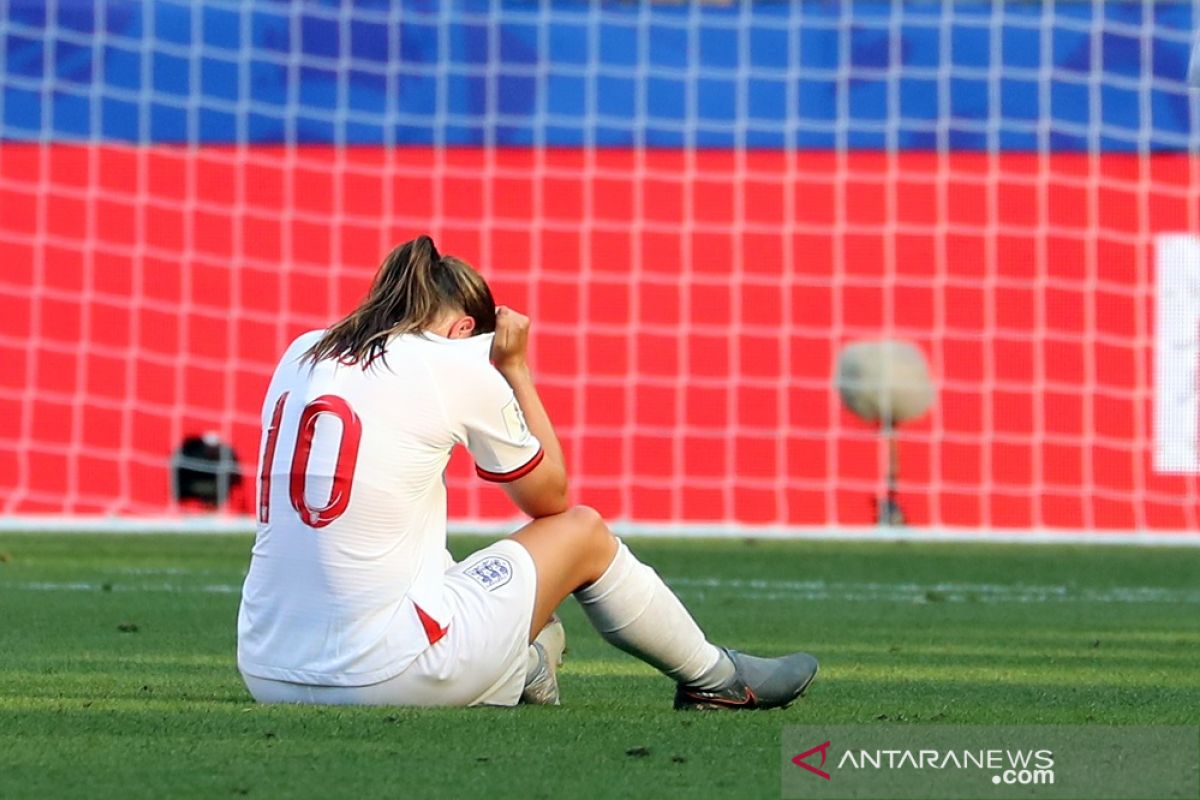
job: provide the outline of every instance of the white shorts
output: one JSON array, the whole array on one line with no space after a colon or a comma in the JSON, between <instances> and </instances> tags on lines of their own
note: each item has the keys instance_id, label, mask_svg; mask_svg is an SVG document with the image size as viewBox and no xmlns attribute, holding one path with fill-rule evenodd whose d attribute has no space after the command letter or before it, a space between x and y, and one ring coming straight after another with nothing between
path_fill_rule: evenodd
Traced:
<instances>
[{"instance_id":1,"label":"white shorts","mask_svg":"<svg viewBox=\"0 0 1200 800\"><path fill-rule=\"evenodd\" d=\"M528 551L514 540L505 539L480 550L446 571L446 596L454 611L446 634L399 674L381 683L364 686L313 686L242 675L251 695L259 702L334 705L390 705L421 706L516 705L523 690L529 658L529 637L537 585L536 567Z\"/></svg>"}]
</instances>

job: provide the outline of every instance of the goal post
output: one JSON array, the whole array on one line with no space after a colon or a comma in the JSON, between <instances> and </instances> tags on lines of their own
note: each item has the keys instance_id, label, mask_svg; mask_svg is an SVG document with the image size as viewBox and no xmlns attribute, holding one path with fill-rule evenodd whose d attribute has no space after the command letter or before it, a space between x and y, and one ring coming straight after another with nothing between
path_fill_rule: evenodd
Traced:
<instances>
[{"instance_id":1,"label":"goal post","mask_svg":"<svg viewBox=\"0 0 1200 800\"><path fill-rule=\"evenodd\" d=\"M1200 0L1154 3L595 3L423 2L319 4L98 1L3 4L0 41L0 498L4 528L245 529L251 524L262 397L274 363L292 337L335 320L359 299L384 253L420 232L482 269L499 301L531 314L538 382L567 453L575 500L594 506L624 531L706 535L845 535L874 530L884 496L898 505L910 535L1192 541L1200 539L1199 379L1200 93L1187 84ZM904 342L926 362L934 399L923 416L881 429L844 408L834 377L840 353L854 342ZM449 470L451 513L457 527L496 531L512 523L512 507L457 455ZM171 469L209 451L237 467L187 496ZM217 492L219 512L204 512L203 492Z\"/></svg>"}]
</instances>

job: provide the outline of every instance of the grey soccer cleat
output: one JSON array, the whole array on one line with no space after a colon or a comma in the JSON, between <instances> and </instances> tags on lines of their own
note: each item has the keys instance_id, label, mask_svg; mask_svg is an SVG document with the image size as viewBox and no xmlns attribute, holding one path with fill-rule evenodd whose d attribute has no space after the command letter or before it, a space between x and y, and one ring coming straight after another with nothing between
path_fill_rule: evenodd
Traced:
<instances>
[{"instance_id":1,"label":"grey soccer cleat","mask_svg":"<svg viewBox=\"0 0 1200 800\"><path fill-rule=\"evenodd\" d=\"M761 709L785 707L804 695L817 673L819 665L813 656L800 652L776 658L761 658L722 648L736 667L734 676L726 685L714 690L701 689L680 684L677 688L673 707L678 710Z\"/></svg>"},{"instance_id":2,"label":"grey soccer cleat","mask_svg":"<svg viewBox=\"0 0 1200 800\"><path fill-rule=\"evenodd\" d=\"M536 657L536 663L528 672L524 688L520 700L523 704L560 705L560 698L556 672L562 662L565 649L565 629L556 614L551 619L538 635L530 646L531 658Z\"/></svg>"},{"instance_id":3,"label":"grey soccer cleat","mask_svg":"<svg viewBox=\"0 0 1200 800\"><path fill-rule=\"evenodd\" d=\"M556 669L563 663L566 647L565 629L558 615L554 613L535 639L535 643L541 643Z\"/></svg>"}]
</instances>

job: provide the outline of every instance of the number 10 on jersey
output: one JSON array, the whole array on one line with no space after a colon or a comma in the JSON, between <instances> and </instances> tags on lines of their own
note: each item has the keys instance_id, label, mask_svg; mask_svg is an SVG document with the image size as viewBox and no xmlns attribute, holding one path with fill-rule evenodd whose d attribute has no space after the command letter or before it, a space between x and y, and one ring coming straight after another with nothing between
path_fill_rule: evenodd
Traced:
<instances>
[{"instance_id":1,"label":"number 10 on jersey","mask_svg":"<svg viewBox=\"0 0 1200 800\"><path fill-rule=\"evenodd\" d=\"M295 435L295 441L289 474L289 495L292 507L305 525L314 528L324 527L342 515L348 507L362 434L361 420L344 399L334 395L323 395L308 403L301 412ZM322 415L333 415L341 422L341 430L329 497L324 506L313 508L307 502L305 492L312 449L318 421ZM271 479L284 411L289 395L286 391L276 401L265 439L260 468L258 521L265 524L270 520Z\"/></svg>"}]
</instances>

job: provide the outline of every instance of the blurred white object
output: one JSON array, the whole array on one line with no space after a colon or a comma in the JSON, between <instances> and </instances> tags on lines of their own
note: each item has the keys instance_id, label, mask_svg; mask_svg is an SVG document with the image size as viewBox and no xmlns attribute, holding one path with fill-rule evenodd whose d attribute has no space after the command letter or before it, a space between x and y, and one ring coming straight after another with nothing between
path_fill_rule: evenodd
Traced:
<instances>
[{"instance_id":1,"label":"blurred white object","mask_svg":"<svg viewBox=\"0 0 1200 800\"><path fill-rule=\"evenodd\" d=\"M924 356L915 345L905 341L879 340L854 342L845 346L838 357L834 381L844 403L858 417L869 422L879 422L888 427L921 417L932 406L935 391Z\"/></svg>"},{"instance_id":2,"label":"blurred white object","mask_svg":"<svg viewBox=\"0 0 1200 800\"><path fill-rule=\"evenodd\" d=\"M1200 38L1198 38L1193 47L1191 55L1188 76L1189 84L1193 87L1200 88Z\"/></svg>"}]
</instances>

